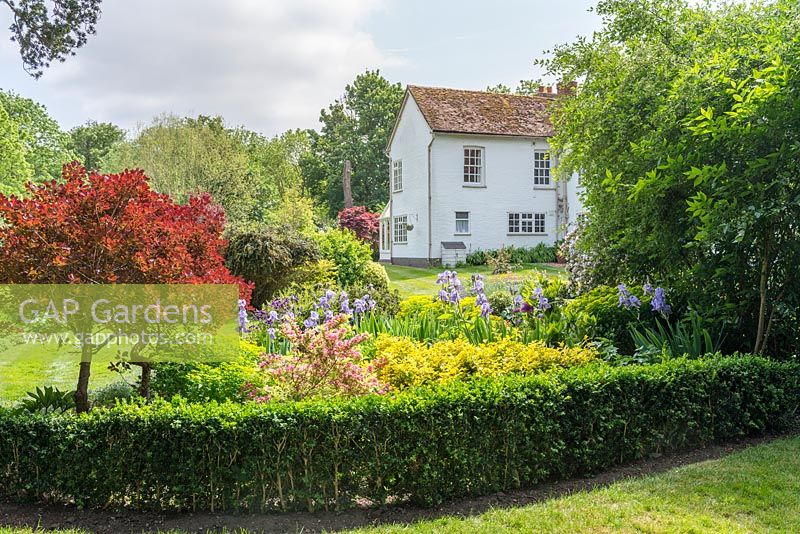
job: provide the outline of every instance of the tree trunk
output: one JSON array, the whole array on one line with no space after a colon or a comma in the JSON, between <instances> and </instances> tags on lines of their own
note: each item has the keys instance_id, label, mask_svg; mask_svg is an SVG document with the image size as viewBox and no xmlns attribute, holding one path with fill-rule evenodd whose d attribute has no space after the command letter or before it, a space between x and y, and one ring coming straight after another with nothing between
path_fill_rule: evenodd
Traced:
<instances>
[{"instance_id":1,"label":"tree trunk","mask_svg":"<svg viewBox=\"0 0 800 534\"><path fill-rule=\"evenodd\" d=\"M353 206L352 190L351 181L351 175L352 169L350 160L345 160L344 164L343 177L344 208L352 208Z\"/></svg>"},{"instance_id":2,"label":"tree trunk","mask_svg":"<svg viewBox=\"0 0 800 534\"><path fill-rule=\"evenodd\" d=\"M150 364L146 363L141 363L141 377L139 389L139 393L141 397L145 398L148 403L150 400L150 387L152 371Z\"/></svg>"},{"instance_id":3,"label":"tree trunk","mask_svg":"<svg viewBox=\"0 0 800 534\"><path fill-rule=\"evenodd\" d=\"M762 257L759 284L759 291L760 299L758 317L758 323L756 337L753 352L759 355L764 349L765 334L767 315L767 286L769 271L769 241L768 237L765 241Z\"/></svg>"},{"instance_id":4,"label":"tree trunk","mask_svg":"<svg viewBox=\"0 0 800 534\"><path fill-rule=\"evenodd\" d=\"M83 351L82 351L85 356L88 348L89 359L85 358L81 361L78 382L74 396L77 413L87 412L89 408L88 387L91 368L91 347L84 346Z\"/></svg>"}]
</instances>

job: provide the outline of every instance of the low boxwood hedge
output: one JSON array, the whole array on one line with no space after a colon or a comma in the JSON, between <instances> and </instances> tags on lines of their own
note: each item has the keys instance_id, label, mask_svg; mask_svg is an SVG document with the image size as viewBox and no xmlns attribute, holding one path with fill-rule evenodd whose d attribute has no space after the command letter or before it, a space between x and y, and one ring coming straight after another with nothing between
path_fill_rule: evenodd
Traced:
<instances>
[{"instance_id":1,"label":"low boxwood hedge","mask_svg":"<svg viewBox=\"0 0 800 534\"><path fill-rule=\"evenodd\" d=\"M613 367L598 364L530 377L506 377L413 390L394 396L268 405L154 403L148 406L123 405L78 416L33 416L0 410L0 495L16 499L71 501L83 506L123 506L138 509L287 510L349 507L363 500L380 503L392 497L429 505L452 498L530 486L544 480L580 476L652 453L784 428L796 414L800 390L800 365L751 357L728 357L645 366Z\"/></svg>"}]
</instances>

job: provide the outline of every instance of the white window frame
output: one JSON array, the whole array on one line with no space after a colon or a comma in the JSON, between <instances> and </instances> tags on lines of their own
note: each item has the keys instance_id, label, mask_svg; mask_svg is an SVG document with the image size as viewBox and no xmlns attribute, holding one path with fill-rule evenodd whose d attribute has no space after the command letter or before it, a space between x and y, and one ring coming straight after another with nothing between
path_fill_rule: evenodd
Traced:
<instances>
[{"instance_id":1,"label":"white window frame","mask_svg":"<svg viewBox=\"0 0 800 534\"><path fill-rule=\"evenodd\" d=\"M508 235L546 235L546 214L539 212L508 212Z\"/></svg>"},{"instance_id":2,"label":"white window frame","mask_svg":"<svg viewBox=\"0 0 800 534\"><path fill-rule=\"evenodd\" d=\"M380 221L380 225L381 241L380 246L382 251L389 251L391 248L391 219L383 219Z\"/></svg>"},{"instance_id":3,"label":"white window frame","mask_svg":"<svg viewBox=\"0 0 800 534\"><path fill-rule=\"evenodd\" d=\"M462 181L464 187L483 187L485 183L485 148L481 146L464 145L463 148L463 168Z\"/></svg>"},{"instance_id":4,"label":"white window frame","mask_svg":"<svg viewBox=\"0 0 800 534\"><path fill-rule=\"evenodd\" d=\"M408 231L407 229L408 219L407 215L394 216L392 222L392 240L393 244L408 244Z\"/></svg>"},{"instance_id":5,"label":"white window frame","mask_svg":"<svg viewBox=\"0 0 800 534\"><path fill-rule=\"evenodd\" d=\"M541 149L534 150L533 163L533 179L534 187L548 188L553 186L552 181L552 158L549 150Z\"/></svg>"},{"instance_id":6,"label":"white window frame","mask_svg":"<svg viewBox=\"0 0 800 534\"><path fill-rule=\"evenodd\" d=\"M454 235L470 235L471 231L470 224L470 212L466 211L455 211L455 230ZM466 229L462 231L459 231L459 222L466 222Z\"/></svg>"},{"instance_id":7,"label":"white window frame","mask_svg":"<svg viewBox=\"0 0 800 534\"><path fill-rule=\"evenodd\" d=\"M403 170L402 159L397 159L392 162L392 192L399 192L403 190Z\"/></svg>"},{"instance_id":8,"label":"white window frame","mask_svg":"<svg viewBox=\"0 0 800 534\"><path fill-rule=\"evenodd\" d=\"M533 234L546 234L546 213L533 213Z\"/></svg>"}]
</instances>

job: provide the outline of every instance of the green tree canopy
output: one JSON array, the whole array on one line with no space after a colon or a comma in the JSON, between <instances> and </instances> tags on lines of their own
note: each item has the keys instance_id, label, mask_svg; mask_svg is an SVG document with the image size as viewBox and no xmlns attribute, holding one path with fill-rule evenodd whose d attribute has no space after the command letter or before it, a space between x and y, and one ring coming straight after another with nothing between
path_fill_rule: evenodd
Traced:
<instances>
[{"instance_id":1,"label":"green tree canopy","mask_svg":"<svg viewBox=\"0 0 800 534\"><path fill-rule=\"evenodd\" d=\"M82 125L76 127L69 131L69 137L68 148L78 155L86 168L90 170L98 170L100 162L115 144L125 140L125 131L112 123L100 123L91 120Z\"/></svg>"},{"instance_id":2,"label":"green tree canopy","mask_svg":"<svg viewBox=\"0 0 800 534\"><path fill-rule=\"evenodd\" d=\"M24 190L24 184L33 178L33 169L26 159L26 148L19 137L19 126L11 119L0 102L0 194L7 195L20 195Z\"/></svg>"},{"instance_id":3,"label":"green tree canopy","mask_svg":"<svg viewBox=\"0 0 800 534\"><path fill-rule=\"evenodd\" d=\"M681 0L602 0L597 8L605 27L591 37L558 47L544 66L558 78L582 81L576 97L561 100L555 115L557 133L554 144L563 151L562 170L581 172L589 221L581 245L597 259L594 268L601 282L656 280L677 288L710 318L727 325L731 347L760 351L771 346L776 353L796 343L798 293L797 266L800 256L797 220L800 216L800 175L798 165L800 146L800 11L796 2L782 0L741 4L691 3Z\"/></svg>"},{"instance_id":4,"label":"green tree canopy","mask_svg":"<svg viewBox=\"0 0 800 534\"><path fill-rule=\"evenodd\" d=\"M127 168L142 168L150 178L151 185L156 191L168 194L178 202L185 202L192 193L207 192L224 207L229 221L236 222L246 220L253 209L255 185L247 152L243 144L225 125L221 117L180 118L169 114L157 118L130 141L115 145L103 159L100 166L105 172L117 172Z\"/></svg>"},{"instance_id":5,"label":"green tree canopy","mask_svg":"<svg viewBox=\"0 0 800 534\"><path fill-rule=\"evenodd\" d=\"M320 132L311 131L311 152L300 160L307 189L322 205L327 205L329 215L333 216L343 208L342 172L345 160L350 160L352 167L351 181L354 203L377 210L388 201L389 162L384 152L403 98L403 87L398 83L391 84L376 70L363 73L357 76L353 83L347 85L343 96L321 112L320 119L322 127Z\"/></svg>"},{"instance_id":6,"label":"green tree canopy","mask_svg":"<svg viewBox=\"0 0 800 534\"><path fill-rule=\"evenodd\" d=\"M60 126L48 113L44 106L28 98L23 97L13 92L0 90L0 102L10 117L18 126L19 138L26 148L26 159L33 168L34 180L39 181L56 179L60 178L63 165L77 159L77 155L69 149L69 136L61 130Z\"/></svg>"}]
</instances>

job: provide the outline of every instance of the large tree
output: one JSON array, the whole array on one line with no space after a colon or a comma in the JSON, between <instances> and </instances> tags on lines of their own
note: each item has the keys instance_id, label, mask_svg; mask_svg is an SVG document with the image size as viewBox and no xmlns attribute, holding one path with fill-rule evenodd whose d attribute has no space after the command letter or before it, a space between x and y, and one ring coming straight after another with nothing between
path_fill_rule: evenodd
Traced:
<instances>
[{"instance_id":1,"label":"large tree","mask_svg":"<svg viewBox=\"0 0 800 534\"><path fill-rule=\"evenodd\" d=\"M221 117L180 118L167 115L157 118L129 142L116 144L103 159L99 168L109 172L138 168L143 169L150 178L151 185L156 191L168 194L177 201L184 202L194 193L207 192L224 207L229 220L235 222L247 220L252 212L256 185L247 151L240 138L227 128Z\"/></svg>"},{"instance_id":2,"label":"large tree","mask_svg":"<svg viewBox=\"0 0 800 534\"><path fill-rule=\"evenodd\" d=\"M39 78L47 67L54 61L63 62L79 48L85 44L89 35L95 34L95 27L100 15L101 0L0 0L0 2L10 9L13 17L13 22L11 26L12 40L18 43L24 69L35 78Z\"/></svg>"},{"instance_id":3,"label":"large tree","mask_svg":"<svg viewBox=\"0 0 800 534\"><path fill-rule=\"evenodd\" d=\"M69 140L66 146L79 156L84 166L90 170L97 170L101 161L115 144L122 142L125 138L125 131L111 123L100 123L90 120L83 125L75 127L69 131Z\"/></svg>"},{"instance_id":4,"label":"large tree","mask_svg":"<svg viewBox=\"0 0 800 534\"><path fill-rule=\"evenodd\" d=\"M342 181L343 164L348 159L352 165L352 190L354 203L377 211L388 199L389 162L384 151L402 101L403 89L399 83L390 83L376 70L358 75L352 83L347 85L343 96L321 112L320 119L322 127L320 132L311 131L312 152L301 160L307 190L322 204L327 205L329 215L334 216L344 207Z\"/></svg>"},{"instance_id":5,"label":"large tree","mask_svg":"<svg viewBox=\"0 0 800 534\"><path fill-rule=\"evenodd\" d=\"M31 99L23 97L13 92L0 90L0 102L10 117L18 125L18 137L25 146L26 160L33 168L34 180L39 181L56 179L60 177L61 169L63 165L77 159L77 155L69 149L69 136L61 130L60 126L48 113L45 107Z\"/></svg>"},{"instance_id":6,"label":"large tree","mask_svg":"<svg viewBox=\"0 0 800 534\"><path fill-rule=\"evenodd\" d=\"M303 190L303 178L300 166L300 160L309 150L310 143L308 133L301 130L290 130L280 135L269 138L243 128L233 129L233 135L242 142L248 156L254 198L253 207L249 218L254 221L283 226L288 226L300 231L309 230L313 225L313 205Z\"/></svg>"},{"instance_id":7,"label":"large tree","mask_svg":"<svg viewBox=\"0 0 800 534\"><path fill-rule=\"evenodd\" d=\"M742 4L691 3L681 0L603 0L597 6L605 27L590 38L556 48L553 57L544 63L551 75L582 81L576 97L560 100L555 116L557 133L553 143L562 150L561 170L581 172L589 220L581 245L595 258L594 268L600 281L611 283L619 280L662 281L676 288L709 318L727 326L729 347L780 352L797 341L798 284L795 276L800 255L797 221L800 217L800 175L797 164L800 147L800 49L798 36L800 11L796 2L782 1Z\"/></svg>"},{"instance_id":8,"label":"large tree","mask_svg":"<svg viewBox=\"0 0 800 534\"><path fill-rule=\"evenodd\" d=\"M0 251L0 282L8 284L175 284L240 284L242 298L248 299L251 286L229 272L222 257L228 244L222 236L225 220L224 212L207 194L191 197L185 205L175 204L168 196L151 191L146 176L139 170L107 175L87 174L84 168L76 163L64 167L62 182L50 182L37 187L32 185L30 197L21 199L0 194L0 214L5 224ZM91 358L82 358L75 398L78 411L87 411ZM143 366L143 384L148 369Z\"/></svg>"}]
</instances>

